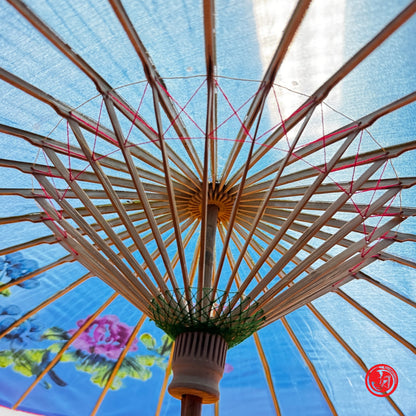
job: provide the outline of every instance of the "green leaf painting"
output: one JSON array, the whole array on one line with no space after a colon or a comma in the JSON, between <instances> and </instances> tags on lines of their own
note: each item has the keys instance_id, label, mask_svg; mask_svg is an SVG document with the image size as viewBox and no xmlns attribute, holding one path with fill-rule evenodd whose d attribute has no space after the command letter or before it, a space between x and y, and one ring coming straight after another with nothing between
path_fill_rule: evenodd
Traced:
<instances>
[{"instance_id":1,"label":"green leaf painting","mask_svg":"<svg viewBox=\"0 0 416 416\"><path fill-rule=\"evenodd\" d=\"M12 330L7 329L18 316L18 309L11 307L7 309L2 311L3 321L0 320L0 330L5 333L4 339L9 341L10 349L0 351L0 367L10 367L15 371L27 377L35 377L42 373L55 356L60 353L60 362L66 365L74 365L77 370L89 374L91 382L103 388L108 384L109 380L113 377L110 388L115 391L123 386L123 379L129 377L137 380L146 381L152 377L152 368L166 369L173 341L164 334L159 343L150 333L144 333L129 344L129 351L121 363L117 372L113 375L119 358L131 336L133 328L120 321L116 315L106 315L96 318L89 323L89 317L77 322L77 328L67 330L57 327L52 327L40 332L35 320L28 320ZM43 385L46 389L50 389L55 385L63 387L68 383L58 375L53 367L48 373L49 380L44 380ZM25 349L25 332L30 333L32 344L36 341L43 346L49 344L42 348ZM82 332L78 333L81 326L86 327Z\"/></svg>"}]
</instances>

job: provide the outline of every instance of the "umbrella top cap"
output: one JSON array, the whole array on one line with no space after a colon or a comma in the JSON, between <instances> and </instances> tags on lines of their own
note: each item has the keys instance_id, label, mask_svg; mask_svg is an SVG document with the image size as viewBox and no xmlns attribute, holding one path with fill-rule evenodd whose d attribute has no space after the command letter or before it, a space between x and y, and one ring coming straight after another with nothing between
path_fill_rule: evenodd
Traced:
<instances>
[{"instance_id":1,"label":"umbrella top cap","mask_svg":"<svg viewBox=\"0 0 416 416\"><path fill-rule=\"evenodd\" d=\"M208 184L207 204L215 206L218 208L218 217L217 221L220 223L225 223L229 221L231 214L235 198L232 192L226 191L226 187L222 186L218 183L211 183ZM195 186L194 192L185 202L187 211L189 216L198 220L202 219L203 193L202 182L199 187Z\"/></svg>"}]
</instances>

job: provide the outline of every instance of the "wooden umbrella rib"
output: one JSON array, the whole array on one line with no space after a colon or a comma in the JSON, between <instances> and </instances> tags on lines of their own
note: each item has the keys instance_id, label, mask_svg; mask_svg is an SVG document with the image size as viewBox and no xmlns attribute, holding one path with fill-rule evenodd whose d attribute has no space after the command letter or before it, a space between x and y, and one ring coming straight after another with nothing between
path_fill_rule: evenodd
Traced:
<instances>
[{"instance_id":1,"label":"wooden umbrella rib","mask_svg":"<svg viewBox=\"0 0 416 416\"><path fill-rule=\"evenodd\" d=\"M184 247L185 248L186 248L191 238L195 233L198 226L197 222L191 219L188 219L181 227L182 232L187 228L193 223L193 225L191 229L187 235L185 237L183 241ZM173 270L174 269L180 260L179 255L177 252L173 257L171 262L172 266ZM175 241L175 234L173 233L166 239L165 243L166 247L167 247ZM190 285L189 280L185 283L190 289ZM156 253L151 254L155 256ZM167 279L167 277L165 277L165 282ZM171 225L170 229L174 227L172 226ZM189 276L187 278L189 279Z\"/></svg>"},{"instance_id":2,"label":"wooden umbrella rib","mask_svg":"<svg viewBox=\"0 0 416 416\"><path fill-rule=\"evenodd\" d=\"M319 248L313 250L308 258L303 261L303 267L299 271L299 267L297 267L286 275L286 276L265 294L262 298L258 300L259 304L263 304L267 302L270 297L274 296L277 289L282 290L284 285L285 286L294 280L298 274L307 268L311 255L319 259L319 254L325 255L328 242ZM350 255L352 255L362 248L363 243L358 242L350 245L348 249L336 256L335 260L332 258L327 259L325 265L320 267L319 270L310 273L308 278L311 279L319 272L323 273L322 270L325 270L332 265L333 262L342 258L346 258ZM383 244L387 242L390 244L395 241L394 236L396 235L387 232L393 227L405 219L404 218L396 217L386 224L376 230L371 237L373 239L377 238L385 233ZM255 291L259 289L266 282L266 278L269 279L271 275L276 275L276 271L274 269L278 266L274 266L268 274L263 279L260 285L249 294L249 296L253 296ZM270 306L263 306L266 310L271 307L270 305L277 305L278 307L280 300L274 299L269 301ZM358 266L355 263L350 266L353 268ZM339 278L335 277L336 280L343 280ZM344 233L349 231L347 230L343 229ZM392 196L389 194L386 199ZM370 249L369 252L374 253ZM284 256L288 256L287 252ZM347 268L346 264L344 267Z\"/></svg>"},{"instance_id":3,"label":"wooden umbrella rib","mask_svg":"<svg viewBox=\"0 0 416 416\"><path fill-rule=\"evenodd\" d=\"M202 176L202 167L197 153L191 142L187 139L189 135L167 92L161 86L163 82L160 76L157 72L146 49L133 25L120 0L109 0L112 7L142 63L146 77L154 92L156 91L163 109L178 135L194 167L199 175ZM183 172L188 175L194 184L198 184L198 179L191 169L187 168L186 165L181 163L182 167L184 168ZM180 161L179 157L175 155L172 149L165 145L167 153L175 164L175 160Z\"/></svg>"},{"instance_id":4,"label":"wooden umbrella rib","mask_svg":"<svg viewBox=\"0 0 416 416\"><path fill-rule=\"evenodd\" d=\"M150 303L150 294L136 278L130 270L124 263L108 245L77 212L74 208L58 195L48 181L41 176L36 177L46 191L77 224L97 245L116 267L112 266L112 273L124 282L129 282L137 291L141 292L141 296L146 296ZM88 256L93 254L101 256L95 248L86 241L84 237L64 220L58 217L54 211L48 205L45 200L38 200L43 208L48 210L48 214L58 223L62 225L69 232L71 236L77 236L77 242L83 246L87 246L83 250ZM159 293L149 278L143 270L139 267L141 280L145 283L150 292L155 296ZM113 231L110 235L115 239L120 240ZM105 265L110 263L102 258L101 260ZM123 252L128 252L131 257L131 253L124 247ZM120 245L124 246L122 242L118 241ZM109 228L107 223L104 229ZM97 264L101 264L99 260Z\"/></svg>"},{"instance_id":5,"label":"wooden umbrella rib","mask_svg":"<svg viewBox=\"0 0 416 416\"><path fill-rule=\"evenodd\" d=\"M25 3L19 0L8 0L11 5L16 8L19 13L24 17L46 38L91 79L95 85L100 94L105 95L110 91L115 99L114 102L123 112L123 114L127 117L149 138L151 142L156 143L157 137L155 133L146 122L138 122L138 117L131 115L135 113L123 111L128 105L100 75L80 56L73 51L69 45L64 42L53 30L34 13L29 8ZM180 163L180 159L174 154L175 161ZM186 174L192 173L187 168ZM187 142L184 146L191 146ZM141 121L144 119L140 117Z\"/></svg>"},{"instance_id":6,"label":"wooden umbrella rib","mask_svg":"<svg viewBox=\"0 0 416 416\"><path fill-rule=\"evenodd\" d=\"M113 301L117 298L118 294L114 293L98 308L96 312L91 315L85 321L76 331L69 340L65 343L61 349L55 356L47 365L37 376L35 380L30 385L15 403L11 408L15 409L23 402L30 393L38 384L49 371L58 363L65 352L72 344L93 322Z\"/></svg>"},{"instance_id":7,"label":"wooden umbrella rib","mask_svg":"<svg viewBox=\"0 0 416 416\"><path fill-rule=\"evenodd\" d=\"M137 232L124 208L101 169L98 163L94 161L87 144L84 139L78 126L75 123L72 127L77 138L85 154L88 155L91 165L102 183L105 190L117 210L120 217L144 259L148 262L149 268L158 284L162 292L166 292L168 289L163 280L160 271L152 259L144 243ZM128 149L125 145L124 137L113 107L111 102L105 98L105 102L110 119L121 150L136 190L157 243L165 265L172 281L173 287L176 287L176 281L171 270L168 255L164 249L160 234L151 209L149 203L147 196Z\"/></svg>"},{"instance_id":8,"label":"wooden umbrella rib","mask_svg":"<svg viewBox=\"0 0 416 416\"><path fill-rule=\"evenodd\" d=\"M358 364L365 374L367 373L369 369L364 362L359 356L348 344L338 333L322 315L310 302L307 306L315 316L325 328L338 342L357 364ZM398 406L390 396L385 396L386 399L395 410L400 416L405 416L404 414Z\"/></svg>"},{"instance_id":9,"label":"wooden umbrella rib","mask_svg":"<svg viewBox=\"0 0 416 416\"><path fill-rule=\"evenodd\" d=\"M272 242L272 238L267 236L260 229L256 231L255 235L266 244L268 245ZM252 241L251 246L256 252L260 257L264 250L264 247L255 241ZM278 244L274 249L278 253L281 255L284 255L288 249ZM244 238L242 239L246 238L247 234L242 227L237 225L235 230ZM282 239L292 245L296 242L296 238L286 235ZM310 253L314 252L315 248L307 244L301 248L306 252ZM272 260L270 255L266 262L270 267L274 266L276 262ZM301 260L297 256L293 256L291 261L295 264L300 264ZM321 258L322 260L327 261L332 258L329 254L324 254ZM247 228L243 223L242 225L246 230ZM311 273L311 269L308 268L307 271ZM251 264L251 267L253 267L255 263Z\"/></svg>"},{"instance_id":10,"label":"wooden umbrella rib","mask_svg":"<svg viewBox=\"0 0 416 416\"><path fill-rule=\"evenodd\" d=\"M198 300L204 299L200 306L204 307L207 299L204 296L204 290L211 288L212 283L210 273L212 269L213 253L215 242L211 237L213 233L208 233L208 228L210 227L209 220L214 221L212 213L216 218L218 214L218 208L213 206L208 209L209 174L210 160L210 152L213 148L210 144L211 134L213 129L215 94L216 85L214 77L216 69L215 65L216 61L215 50L215 38L213 30L215 26L215 20L214 11L215 9L214 0L203 0L204 26L205 56L207 75L207 104L204 147L202 171L201 198L201 243L198 276L198 285L197 296ZM208 243L212 241L212 245Z\"/></svg>"},{"instance_id":11,"label":"wooden umbrella rib","mask_svg":"<svg viewBox=\"0 0 416 416\"><path fill-rule=\"evenodd\" d=\"M300 353L310 371L314 378L332 414L336 416L337 414L336 410L325 388L324 384L323 384L315 367L302 346L299 340L296 336L293 330L290 326L285 317L281 319L282 323L284 327L288 333L292 341L295 345Z\"/></svg>"},{"instance_id":12,"label":"wooden umbrella rib","mask_svg":"<svg viewBox=\"0 0 416 416\"><path fill-rule=\"evenodd\" d=\"M416 269L416 262L409 259L404 258L388 253L382 252L384 253L380 253L379 259L382 261L391 261ZM415 241L416 236L413 235L413 240L410 241ZM399 235L397 240L402 240L402 237L401 239Z\"/></svg>"},{"instance_id":13,"label":"wooden umbrella rib","mask_svg":"<svg viewBox=\"0 0 416 416\"><path fill-rule=\"evenodd\" d=\"M228 177L247 136L247 132L250 130L254 123L256 118L264 105L268 94L273 85L273 83L279 68L282 63L288 49L297 31L310 4L311 0L299 0L297 5L283 33L279 44L264 76L258 91L244 119L244 128L242 127L238 133L235 142L225 165L225 169L222 175L220 183L222 187L226 184Z\"/></svg>"},{"instance_id":14,"label":"wooden umbrella rib","mask_svg":"<svg viewBox=\"0 0 416 416\"><path fill-rule=\"evenodd\" d=\"M275 411L277 416L281 416L280 408L278 402L276 392L273 381L269 365L265 354L258 334L254 332L253 336L259 356L260 360L261 360L266 379L272 399Z\"/></svg>"},{"instance_id":15,"label":"wooden umbrella rib","mask_svg":"<svg viewBox=\"0 0 416 416\"><path fill-rule=\"evenodd\" d=\"M299 288L301 284L290 285L291 287L296 286L291 293L286 294L284 292L276 298L284 298L283 304L274 303L273 309L268 311L266 320L260 325L263 327L275 321L314 300L330 292L334 292L341 286L356 278L356 276L361 270L375 261L377 261L377 257L368 253L363 256L359 254L352 257L348 260L332 267L330 273L323 273L321 269L319 274L314 272L314 278L312 282L312 277ZM374 252L382 250L395 242L392 238L388 240L384 239L377 243L374 248ZM295 292L298 292L297 296Z\"/></svg>"},{"instance_id":16,"label":"wooden umbrella rib","mask_svg":"<svg viewBox=\"0 0 416 416\"><path fill-rule=\"evenodd\" d=\"M272 197L275 188L278 183L282 173L290 156L290 152L289 151L284 160L281 164L278 173L270 185L268 190L262 199L259 206L254 219L252 220L252 224L247 238L240 254L233 269L232 269L226 291L229 290L233 277L240 265L246 250L247 250L254 233L265 211L267 204ZM245 180L249 167L253 149L254 140L250 149L249 158L244 168L243 173L238 191L239 202L244 200L241 196L243 191ZM312 113L309 113L309 117L306 117L302 126L291 146L293 150L301 136L301 135L309 120ZM235 304L237 300L237 294L231 302ZM233 208L237 209L236 201ZM245 288L242 289L244 292ZM225 293L224 298L225 300Z\"/></svg>"},{"instance_id":17,"label":"wooden umbrella rib","mask_svg":"<svg viewBox=\"0 0 416 416\"><path fill-rule=\"evenodd\" d=\"M380 328L384 330L387 333L398 341L404 346L410 350L414 354L416 354L416 347L409 342L379 319L373 314L344 292L340 288L335 292L339 295L352 306L364 315Z\"/></svg>"},{"instance_id":18,"label":"wooden umbrella rib","mask_svg":"<svg viewBox=\"0 0 416 416\"><path fill-rule=\"evenodd\" d=\"M365 242L365 238L355 243L348 249L335 256L306 276L301 280L277 296L273 297L268 297L270 291L276 293L276 287L292 283L295 279L305 268L303 262L298 265L266 293L263 298L258 300L266 314L271 311L277 309L287 308L286 304L291 301L300 304L304 295L308 297L317 293L322 289L328 288L332 291L339 282L345 283L342 276L343 274L352 276L358 272L357 267L362 268L362 264L369 258L374 258L377 252L393 243L395 240L388 235L365 252L361 251ZM402 220L394 219L391 223L381 227L373 236L371 240L374 241L382 237L389 231L392 226L399 224Z\"/></svg>"},{"instance_id":19,"label":"wooden umbrella rib","mask_svg":"<svg viewBox=\"0 0 416 416\"><path fill-rule=\"evenodd\" d=\"M62 102L57 100L53 97L41 90L0 67L0 79L19 89L50 106L58 115L68 120L73 120L79 124L82 128L97 136L113 145L117 140L112 131L102 126L95 120L90 118ZM132 155L157 170L161 170L159 160L149 152L142 148L138 148L133 145L130 149ZM175 178L179 182L190 187L189 182L189 178L183 174L172 169L172 174Z\"/></svg>"},{"instance_id":20,"label":"wooden umbrella rib","mask_svg":"<svg viewBox=\"0 0 416 416\"><path fill-rule=\"evenodd\" d=\"M365 273L360 271L356 276L358 278L364 280L368 282L389 294L406 303L414 308L416 308L416 302L415 302L407 297L399 293L387 286L382 283L371 277ZM382 253L377 257L379 258Z\"/></svg>"},{"instance_id":21,"label":"wooden umbrella rib","mask_svg":"<svg viewBox=\"0 0 416 416\"><path fill-rule=\"evenodd\" d=\"M257 135L261 117L264 107L262 106L260 110L260 113L253 140L252 140L243 172L238 188L236 197L235 197L230 217L227 226L227 231L216 272L214 278L212 299L214 299L222 271L232 232L236 220L241 207L241 199L244 192L246 180L248 174L250 163L249 163L254 150L255 139ZM228 281L219 310L221 310L232 283L233 277L231 276ZM235 272L242 260L241 256L237 261L236 265L232 269L232 274ZM243 246L241 253L244 254L248 247ZM251 234L247 241L248 243L251 238ZM253 229L254 231L256 225L254 223ZM260 213L258 217L260 219Z\"/></svg>"},{"instance_id":22,"label":"wooden umbrella rib","mask_svg":"<svg viewBox=\"0 0 416 416\"><path fill-rule=\"evenodd\" d=\"M35 171L36 173L46 175L44 176L60 177L58 170L54 167L40 164L36 164L11 160L0 159L0 166L16 169L27 174L31 174ZM78 182L101 183L94 173L83 170L71 169L72 174ZM134 189L134 185L131 180L114 176L107 176L112 185L125 188ZM155 188L149 188L153 191Z\"/></svg>"},{"instance_id":23,"label":"wooden umbrella rib","mask_svg":"<svg viewBox=\"0 0 416 416\"><path fill-rule=\"evenodd\" d=\"M382 158L389 160L396 158L406 152L416 149L416 141L413 141L385 148L381 148L367 152L341 159L333 168L333 172L342 169L347 169L356 166L363 166L372 163L375 159ZM324 170L324 165L320 165L315 168L310 168L281 177L281 183L295 182L316 175L318 171Z\"/></svg>"},{"instance_id":24,"label":"wooden umbrella rib","mask_svg":"<svg viewBox=\"0 0 416 416\"><path fill-rule=\"evenodd\" d=\"M292 281L308 266L312 264L324 254L340 240L353 230L364 220L361 215L357 215L354 219L345 224L339 231L335 233L302 262L302 268L300 265L290 272L267 293L264 300L269 299L281 290L288 282ZM263 280L249 295L254 297L259 293L263 285L271 282L278 271L280 271L290 260L292 254L297 252L308 240L310 236L304 236L303 241L294 244L286 253L266 275ZM321 267L328 267L333 262L337 261L341 258L345 259L350 255L360 250L368 238L364 235L363 239L352 244ZM367 215L371 215L371 211L376 207L382 205L396 194L400 189L391 189L386 192L376 201L372 204ZM384 232L388 231L395 226L403 219L393 218L392 220L377 229L368 239L372 240L377 236L381 230ZM263 299L258 302L263 302Z\"/></svg>"},{"instance_id":25,"label":"wooden umbrella rib","mask_svg":"<svg viewBox=\"0 0 416 416\"><path fill-rule=\"evenodd\" d=\"M172 362L174 349L174 345L173 343L169 358L167 366L165 372L159 396L157 407L155 412L155 416L160 416L162 406L165 395L168 382L171 375L172 369Z\"/></svg>"},{"instance_id":26,"label":"wooden umbrella rib","mask_svg":"<svg viewBox=\"0 0 416 416\"><path fill-rule=\"evenodd\" d=\"M154 108L158 132L159 140L162 156L162 163L164 172L169 203L177 246L180 262L185 295L188 301L190 301L191 297L190 289L188 285L189 279L182 238L180 230L179 218L176 205L175 192L171 177L168 156L168 150L163 135L163 131L162 120L159 107L160 106L159 99L159 94L157 89L153 89L153 96ZM175 294L179 295L175 290Z\"/></svg>"},{"instance_id":27,"label":"wooden umbrella rib","mask_svg":"<svg viewBox=\"0 0 416 416\"><path fill-rule=\"evenodd\" d=\"M326 97L332 89L391 35L409 19L416 11L416 1L413 1L389 23L371 40L365 45L351 58L333 75L320 87L316 90L314 94L293 113L284 123L284 127L279 127L264 143L257 151L253 157L252 164L256 163L282 138L285 133L293 128L305 115L311 107L316 108ZM234 175L237 179L241 174L241 170ZM412 93L413 97L410 99L414 101L414 93Z\"/></svg>"},{"instance_id":28,"label":"wooden umbrella rib","mask_svg":"<svg viewBox=\"0 0 416 416\"><path fill-rule=\"evenodd\" d=\"M32 212L34 213L29 213L21 215L6 217L1 217L0 220L0 225L19 223L23 222L27 222L38 223L43 221L44 219L42 213L36 212Z\"/></svg>"},{"instance_id":29,"label":"wooden umbrella rib","mask_svg":"<svg viewBox=\"0 0 416 416\"><path fill-rule=\"evenodd\" d=\"M147 317L143 314L142 316L134 328L129 337L126 344L121 352L114 365L110 375L98 399L95 404L93 409L90 414L90 416L94 416L99 409L106 395L111 387L114 380L117 374L120 369L123 362L138 333Z\"/></svg>"},{"instance_id":30,"label":"wooden umbrella rib","mask_svg":"<svg viewBox=\"0 0 416 416\"><path fill-rule=\"evenodd\" d=\"M262 219L263 222L268 223L275 225L281 226L283 223L285 218L287 218L290 214L289 212L276 210L272 215L266 213ZM298 215L298 221L311 224L320 218L320 216L303 213ZM326 226L338 229L342 228L348 221L339 219L331 218L326 224ZM355 229L355 232L362 233L371 233L376 227L368 225L365 226L361 225ZM294 222L290 228L298 232L304 232L308 227ZM317 236L318 238L327 239L324 237L328 237L331 235L329 233L321 232ZM348 246L350 242L347 240L343 240L342 242L338 243L339 245ZM356 210L355 213L364 212L366 211L367 207L361 211ZM381 207L380 209L381 211L386 207Z\"/></svg>"},{"instance_id":31,"label":"wooden umbrella rib","mask_svg":"<svg viewBox=\"0 0 416 416\"><path fill-rule=\"evenodd\" d=\"M42 310L55 301L59 299L89 279L93 275L90 273L88 273L83 276L60 291L56 293L19 318L14 321L10 326L3 330L0 334L0 340L6 335L33 316L38 312Z\"/></svg>"},{"instance_id":32,"label":"wooden umbrella rib","mask_svg":"<svg viewBox=\"0 0 416 416\"><path fill-rule=\"evenodd\" d=\"M265 262L265 260L275 247L296 217L317 189L321 186L322 182L327 176L332 167L345 151L355 138L355 135L351 135L343 143L334 155L328 164L328 172L322 172L316 179L303 195L296 207L291 213L289 217L274 238L272 244L268 246L254 268L250 272L243 283L242 290L244 291L252 280L255 274ZM334 213L333 211L328 211L319 219L321 220L309 229L317 232ZM372 166L361 178L366 178L357 181L354 185L355 189L367 180L370 175L367 173L371 173L379 167L379 163L375 162ZM333 204L334 208L338 205L342 205L350 196L343 194L339 199L338 204ZM234 306L238 299L237 296L241 295L240 290L235 296L230 305ZM278 267L278 264L282 262L280 260L272 270ZM308 241L302 238L301 242L304 240L304 244ZM269 279L271 276L270 271L268 275ZM293 253L293 247L289 252Z\"/></svg>"},{"instance_id":33,"label":"wooden umbrella rib","mask_svg":"<svg viewBox=\"0 0 416 416\"><path fill-rule=\"evenodd\" d=\"M314 141L301 148L296 150L295 155L289 160L288 165L298 162L307 156L341 140L351 133L362 131L375 123L378 119L411 103L416 100L416 92L413 92L380 108L373 112L368 114L353 122L343 126L325 136L325 140ZM416 142L412 141L383 149L382 148L369 152L358 155L358 161L354 157L342 159L335 165L334 170L344 165L348 164L348 161L361 164L368 159L372 163L372 158L385 156L391 159L399 156L405 151L413 150ZM276 172L279 168L281 162L279 161L257 172L247 179L248 185L255 183L264 178ZM241 168L240 173L236 173L237 177L241 176ZM282 178L284 184L285 175Z\"/></svg>"},{"instance_id":34,"label":"wooden umbrella rib","mask_svg":"<svg viewBox=\"0 0 416 416\"><path fill-rule=\"evenodd\" d=\"M31 144L42 149L49 148L56 153L65 155L74 159L86 161L86 158L81 149L78 147L65 143L24 130L18 129L14 127L2 124L0 124L0 132L24 139ZM108 155L104 155L94 151L95 160L99 160L100 165L118 172L129 173L124 163L116 159L112 158ZM164 184L164 179L162 176L148 170L137 167L136 168L140 176L152 182ZM176 182L178 189L185 193L190 193L189 186L184 185L183 182L185 178L181 176L176 172L171 172L176 181L183 181L181 182Z\"/></svg>"},{"instance_id":35,"label":"wooden umbrella rib","mask_svg":"<svg viewBox=\"0 0 416 416\"><path fill-rule=\"evenodd\" d=\"M6 255L12 253L20 251L28 248L35 247L42 244L53 244L57 243L56 237L52 235L48 235L48 236L41 237L32 240L17 244L13 246L7 247L0 249L0 256Z\"/></svg>"},{"instance_id":36,"label":"wooden umbrella rib","mask_svg":"<svg viewBox=\"0 0 416 416\"><path fill-rule=\"evenodd\" d=\"M386 212L382 211L377 211L375 215L399 213L406 217L416 216L416 208L401 206L400 207L394 206L390 206ZM276 199L270 201L268 205L272 210L274 209L291 210L295 207L297 202L289 200ZM319 201L309 201L304 208L305 211L316 211L323 212L327 210L331 204L331 202ZM361 204L353 204L345 203L339 210L339 212L348 213L355 213L358 211L364 211L367 209L367 205ZM242 204L242 209L252 210L257 206L254 202L253 204L248 203L243 205Z\"/></svg>"},{"instance_id":37,"label":"wooden umbrella rib","mask_svg":"<svg viewBox=\"0 0 416 416\"><path fill-rule=\"evenodd\" d=\"M106 234L131 266L139 275L143 281L147 283L149 290L153 292L154 296L158 293L155 287L132 254L126 248L115 232L109 225L96 207L90 200L82 188L78 185L76 181L71 180L71 176L66 168L59 159L53 152L48 150L47 155L51 161L60 172L61 176L65 180L77 197L90 212ZM87 234L98 244L106 255L118 264L119 269L132 281L136 280L133 274L128 268L115 254L98 235L79 213L66 201L46 179L40 175L35 174L36 179L44 187L47 192Z\"/></svg>"},{"instance_id":38,"label":"wooden umbrella rib","mask_svg":"<svg viewBox=\"0 0 416 416\"><path fill-rule=\"evenodd\" d=\"M1 285L0 288L0 292L1 292L9 288L19 284L27 280L28 280L56 267L66 263L75 261L75 257L72 253L55 261L39 268L35 270Z\"/></svg>"},{"instance_id":39,"label":"wooden umbrella rib","mask_svg":"<svg viewBox=\"0 0 416 416\"><path fill-rule=\"evenodd\" d=\"M369 180L360 188L360 192L379 190L390 187L395 186L400 183L403 184L403 188L410 188L416 184L416 177L404 177L400 178L388 178ZM324 184L320 184L318 188L315 190L314 195L323 194L331 194L347 192L351 185L351 181ZM280 188L272 193L272 198L276 200L280 200L280 198L299 196L305 195L310 188L310 186L302 186L298 187ZM263 201L266 192L258 192L242 197L242 204L257 201ZM383 161L385 159L377 159Z\"/></svg>"},{"instance_id":40,"label":"wooden umbrella rib","mask_svg":"<svg viewBox=\"0 0 416 416\"><path fill-rule=\"evenodd\" d=\"M266 318L264 325L274 321L286 315L312 301L330 292L335 292L338 288L354 279L357 273L364 268L377 260L376 257L368 256L362 257L357 255L344 263L334 268L330 274L325 274L316 278L316 282L309 282L308 290L301 293L299 297L288 298L282 305L276 305ZM377 244L377 249L380 250L387 247L393 243L392 241L383 240Z\"/></svg>"},{"instance_id":41,"label":"wooden umbrella rib","mask_svg":"<svg viewBox=\"0 0 416 416\"><path fill-rule=\"evenodd\" d=\"M147 312L151 297L141 283L134 279L129 279L119 272L120 271L102 255L95 247L90 244L69 224L65 221L60 219L48 202L42 199L39 203L45 211L50 216L51 220L45 221L45 225L49 227L57 236L61 240L60 242L68 251L76 253L77 260L93 273L121 294L134 305L143 311ZM62 231L58 228L57 223L68 233L63 236Z\"/></svg>"}]
</instances>

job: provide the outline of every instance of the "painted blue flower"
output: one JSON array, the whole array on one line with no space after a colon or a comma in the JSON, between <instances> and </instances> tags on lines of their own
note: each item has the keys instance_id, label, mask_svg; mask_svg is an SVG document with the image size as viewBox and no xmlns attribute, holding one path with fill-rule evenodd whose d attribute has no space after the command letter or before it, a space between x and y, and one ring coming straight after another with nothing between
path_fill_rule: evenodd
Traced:
<instances>
[{"instance_id":1,"label":"painted blue flower","mask_svg":"<svg viewBox=\"0 0 416 416\"><path fill-rule=\"evenodd\" d=\"M20 252L16 252L7 255L0 259L0 280L6 276L12 281L24 276L30 273L38 268L38 263L34 260L25 258ZM32 289L38 286L39 282L36 277L16 284L20 287L27 289Z\"/></svg>"},{"instance_id":2,"label":"painted blue flower","mask_svg":"<svg viewBox=\"0 0 416 416\"><path fill-rule=\"evenodd\" d=\"M34 341L39 341L43 327L36 318L30 318L21 323L17 328L15 328L7 334L5 336L6 339L10 340L13 344L17 343L23 345L29 340ZM16 320L21 313L20 308L16 305L9 305L0 309L0 332L2 332L10 327Z\"/></svg>"}]
</instances>

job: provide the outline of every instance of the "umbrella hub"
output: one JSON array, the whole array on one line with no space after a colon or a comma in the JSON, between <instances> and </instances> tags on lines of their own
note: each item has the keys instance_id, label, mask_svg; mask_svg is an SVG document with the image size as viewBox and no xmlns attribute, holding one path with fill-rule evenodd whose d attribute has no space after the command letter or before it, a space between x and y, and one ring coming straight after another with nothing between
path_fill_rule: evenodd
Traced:
<instances>
[{"instance_id":1,"label":"umbrella hub","mask_svg":"<svg viewBox=\"0 0 416 416\"><path fill-rule=\"evenodd\" d=\"M216 183L210 183L208 187L208 196L207 205L214 205L218 207L218 222L228 222L231 214L235 197L223 189L225 188L220 186L220 184ZM197 188L196 186L193 194L186 202L187 215L199 220L202 218L202 204L203 200L202 191L202 184Z\"/></svg>"},{"instance_id":2,"label":"umbrella hub","mask_svg":"<svg viewBox=\"0 0 416 416\"><path fill-rule=\"evenodd\" d=\"M176 337L172 363L173 379L168 388L169 393L176 398L181 399L185 396L193 396L200 399L202 404L208 404L217 402L219 398L219 383L223 375L226 355L228 347L226 341L220 335L203 332L185 332Z\"/></svg>"}]
</instances>

